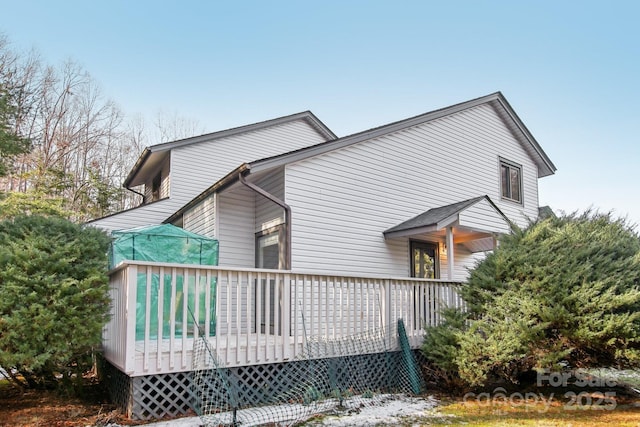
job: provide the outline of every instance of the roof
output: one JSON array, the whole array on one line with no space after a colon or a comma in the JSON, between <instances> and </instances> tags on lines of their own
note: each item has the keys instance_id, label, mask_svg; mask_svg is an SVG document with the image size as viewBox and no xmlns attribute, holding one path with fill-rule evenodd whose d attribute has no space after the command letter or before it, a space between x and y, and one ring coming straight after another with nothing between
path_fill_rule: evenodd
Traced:
<instances>
[{"instance_id":1,"label":"roof","mask_svg":"<svg viewBox=\"0 0 640 427\"><path fill-rule=\"evenodd\" d=\"M190 145L205 142L255 131L299 120L305 121L327 140L332 140L337 139L336 135L310 111L302 112L269 120L197 136L158 144L145 148L139 157L132 169L123 183L123 187L128 188L142 184L142 182L135 181L141 170L158 164L167 156L169 151L173 149Z\"/></svg>"},{"instance_id":2,"label":"roof","mask_svg":"<svg viewBox=\"0 0 640 427\"><path fill-rule=\"evenodd\" d=\"M511 229L511 222L506 216L487 195L484 195L452 204L430 209L427 211L384 231L385 238L400 237L426 233L436 232L452 225L456 225L465 228L479 232L500 233L505 232ZM493 217L493 224L487 228L487 224L480 224L473 220L473 211L476 207L480 207L483 201L488 202L483 209L489 209L484 211L484 218ZM469 212L471 216L466 215Z\"/></svg>"},{"instance_id":3,"label":"roof","mask_svg":"<svg viewBox=\"0 0 640 427\"><path fill-rule=\"evenodd\" d=\"M330 141L268 158L255 161L249 164L252 171L258 171L301 160L364 141L399 131L422 124L487 103L495 107L502 118L518 140L523 144L532 157L538 168L538 177L552 175L556 170L555 166L509 104L501 92L495 93L416 116Z\"/></svg>"},{"instance_id":4,"label":"roof","mask_svg":"<svg viewBox=\"0 0 640 427\"><path fill-rule=\"evenodd\" d=\"M391 233L410 230L432 226L437 226L452 216L456 215L470 206L486 198L490 200L487 195L474 198L444 206L431 209L389 229L383 232L385 235Z\"/></svg>"},{"instance_id":5,"label":"roof","mask_svg":"<svg viewBox=\"0 0 640 427\"><path fill-rule=\"evenodd\" d=\"M507 125L519 141L523 143L538 167L538 178L553 174L557 169L517 115L501 92L496 92L491 94L430 112L347 136L267 158L243 164L207 189L168 218L165 222L170 222L176 219L184 212L212 193L231 183L238 178L238 173L247 174L262 171L302 160L371 139L409 128L488 103L496 108L500 117L509 122Z\"/></svg>"}]
</instances>

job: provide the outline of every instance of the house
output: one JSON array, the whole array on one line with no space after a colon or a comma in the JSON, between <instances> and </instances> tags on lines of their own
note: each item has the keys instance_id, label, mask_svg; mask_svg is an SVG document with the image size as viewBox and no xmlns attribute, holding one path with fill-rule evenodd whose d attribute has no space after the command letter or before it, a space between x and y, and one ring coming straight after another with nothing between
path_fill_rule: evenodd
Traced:
<instances>
[{"instance_id":1,"label":"house","mask_svg":"<svg viewBox=\"0 0 640 427\"><path fill-rule=\"evenodd\" d=\"M164 222L219 240L219 266L193 266L130 261L112 271L114 315L105 332L105 358L133 384L163 383L182 383L193 368L193 343L199 334L209 340L226 367L276 366L296 358L307 336L339 337L380 327L389 328L399 317L406 321L411 346L420 346L423 325L438 323L440 306L461 304L455 293L455 283L467 279L468 269L495 247L497 237L538 217L538 179L554 174L554 165L500 92L340 138L309 112L147 148L124 184L128 187L144 185L145 205L91 223L110 230ZM215 297L195 303L210 317L215 316L215 325L202 331L175 336L175 316L147 309L146 317L169 325L170 337L154 336L148 329L142 340L135 337L136 282L142 275L147 287L146 296L154 292L172 308L176 305L175 282L199 283ZM168 278L153 292L151 276ZM163 416L147 408L136 417ZM250 375L265 375L263 370Z\"/></svg>"},{"instance_id":2,"label":"house","mask_svg":"<svg viewBox=\"0 0 640 427\"><path fill-rule=\"evenodd\" d=\"M268 157L335 139L335 135L309 111L284 117L176 141L163 143L148 147L142 153L124 182L122 186L141 195L143 199L141 206L91 221L91 225L110 231L161 223L169 216L242 162ZM141 186L143 191L137 191Z\"/></svg>"},{"instance_id":3,"label":"house","mask_svg":"<svg viewBox=\"0 0 640 427\"><path fill-rule=\"evenodd\" d=\"M471 266L493 245L496 235L510 231L510 222L523 226L538 216L538 179L553 174L556 168L501 94L497 93L338 139L310 111L247 126L146 148L123 185L128 188L144 185L145 204L135 208L91 222L96 226L112 230L168 222L221 241L220 266L403 276L414 276L463 280Z\"/></svg>"}]
</instances>

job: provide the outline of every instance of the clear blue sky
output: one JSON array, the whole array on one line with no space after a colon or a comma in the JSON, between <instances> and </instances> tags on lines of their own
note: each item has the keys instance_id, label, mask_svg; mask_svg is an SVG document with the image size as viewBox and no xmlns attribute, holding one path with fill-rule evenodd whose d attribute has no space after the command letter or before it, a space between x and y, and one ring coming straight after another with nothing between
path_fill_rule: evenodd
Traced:
<instances>
[{"instance_id":1,"label":"clear blue sky","mask_svg":"<svg viewBox=\"0 0 640 427\"><path fill-rule=\"evenodd\" d=\"M340 136L367 129L500 90L508 100L558 168L556 175L540 180L540 204L568 212L593 206L640 223L640 82L640 1L385 1L183 1L103 0L60 1L0 0L0 28L19 49L37 48L46 62L57 65L70 58L85 68L101 86L104 94L116 101L126 114L140 113L152 120L160 110L197 120L207 132L250 123L309 109Z\"/></svg>"}]
</instances>

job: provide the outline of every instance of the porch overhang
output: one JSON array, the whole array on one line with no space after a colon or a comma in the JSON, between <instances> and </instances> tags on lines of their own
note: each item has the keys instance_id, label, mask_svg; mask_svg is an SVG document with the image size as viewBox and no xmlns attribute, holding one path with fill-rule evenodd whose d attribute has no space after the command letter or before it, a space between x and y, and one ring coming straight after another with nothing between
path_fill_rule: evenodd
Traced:
<instances>
[{"instance_id":1,"label":"porch overhang","mask_svg":"<svg viewBox=\"0 0 640 427\"><path fill-rule=\"evenodd\" d=\"M454 244L462 245L471 253L487 251L495 249L497 235L509 233L512 227L511 222L492 201L487 195L431 209L397 225L383 232L385 239L406 238L443 242L446 248L449 278L453 275L454 251Z\"/></svg>"},{"instance_id":2,"label":"porch overhang","mask_svg":"<svg viewBox=\"0 0 640 427\"><path fill-rule=\"evenodd\" d=\"M458 236L459 243L507 233L511 231L511 222L492 201L487 195L444 206L431 209L384 231L385 238L408 237L427 234L436 235L442 235L447 228L452 227L459 231Z\"/></svg>"}]
</instances>

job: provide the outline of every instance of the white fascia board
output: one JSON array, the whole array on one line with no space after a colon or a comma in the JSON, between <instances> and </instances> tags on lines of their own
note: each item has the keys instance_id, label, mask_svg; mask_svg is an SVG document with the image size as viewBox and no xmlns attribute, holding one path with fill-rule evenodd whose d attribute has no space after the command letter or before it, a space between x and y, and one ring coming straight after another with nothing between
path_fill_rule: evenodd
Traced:
<instances>
[{"instance_id":1,"label":"white fascia board","mask_svg":"<svg viewBox=\"0 0 640 427\"><path fill-rule=\"evenodd\" d=\"M385 238L393 238L413 236L419 234L429 233L434 232L439 230L437 228L434 224L429 226L409 229L397 231L386 233L384 233Z\"/></svg>"},{"instance_id":2,"label":"white fascia board","mask_svg":"<svg viewBox=\"0 0 640 427\"><path fill-rule=\"evenodd\" d=\"M459 213L456 213L440 221L436 224L436 229L439 230L443 229L449 226L457 224L459 220Z\"/></svg>"}]
</instances>

